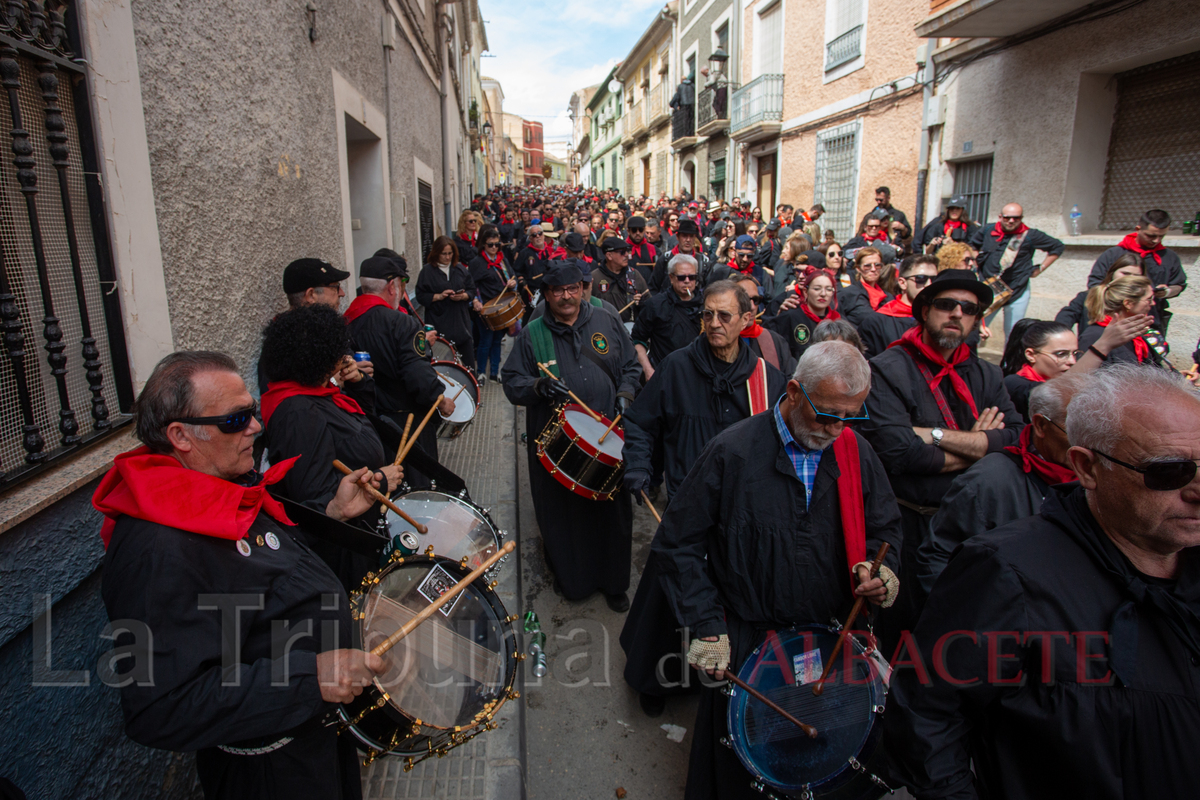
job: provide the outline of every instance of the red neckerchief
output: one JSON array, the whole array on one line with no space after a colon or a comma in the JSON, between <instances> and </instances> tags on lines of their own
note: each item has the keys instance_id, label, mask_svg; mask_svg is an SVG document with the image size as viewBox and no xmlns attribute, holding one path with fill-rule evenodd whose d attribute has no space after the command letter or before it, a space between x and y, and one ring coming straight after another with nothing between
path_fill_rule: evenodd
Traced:
<instances>
[{"instance_id":1,"label":"red neckerchief","mask_svg":"<svg viewBox=\"0 0 1200 800\"><path fill-rule=\"evenodd\" d=\"M831 303L830 307L827 309L825 317L818 317L814 311L810 307L805 298L798 308L816 324L820 323L827 320L838 320L840 316Z\"/></svg>"},{"instance_id":2,"label":"red neckerchief","mask_svg":"<svg viewBox=\"0 0 1200 800\"><path fill-rule=\"evenodd\" d=\"M1152 248L1144 249L1138 244L1136 233L1130 233L1119 242L1118 246L1122 248L1137 254L1144 259L1148 255L1152 255L1158 265L1162 265L1162 258L1161 253L1166 249L1162 246L1161 242Z\"/></svg>"},{"instance_id":3,"label":"red neckerchief","mask_svg":"<svg viewBox=\"0 0 1200 800\"><path fill-rule=\"evenodd\" d=\"M459 236L460 239L473 248L475 247L475 242L477 238L477 233L473 233L469 232L468 234Z\"/></svg>"},{"instance_id":4,"label":"red neckerchief","mask_svg":"<svg viewBox=\"0 0 1200 800\"><path fill-rule=\"evenodd\" d=\"M541 260L548 260L554 256L554 250L551 245L547 244L540 250L539 250L530 246L530 249L534 251Z\"/></svg>"},{"instance_id":5,"label":"red neckerchief","mask_svg":"<svg viewBox=\"0 0 1200 800\"><path fill-rule=\"evenodd\" d=\"M656 252L653 244L644 239L641 243L636 244L627 240L631 247L631 252L636 255L639 259L647 259L638 263L647 263L654 260L656 256ZM648 247L648 256L644 254Z\"/></svg>"},{"instance_id":6,"label":"red neckerchief","mask_svg":"<svg viewBox=\"0 0 1200 800\"><path fill-rule=\"evenodd\" d=\"M356 297L343 314L348 323L353 321L370 309L381 306L391 308L390 304L385 300L377 295L365 294Z\"/></svg>"},{"instance_id":7,"label":"red neckerchief","mask_svg":"<svg viewBox=\"0 0 1200 800\"><path fill-rule=\"evenodd\" d=\"M948 362L941 355L922 340L923 327L919 324L909 329L896 341L888 347L901 346L919 366L924 362L940 370L934 375L928 375L927 380L930 391L939 399L939 393L935 391L943 378L949 376L955 392L967 405L974 419L978 419L978 413L975 401L965 381L954 367L970 358L970 350L965 342L959 345ZM946 425L955 430L959 429L955 420L948 408L941 408Z\"/></svg>"},{"instance_id":8,"label":"red neckerchief","mask_svg":"<svg viewBox=\"0 0 1200 800\"><path fill-rule=\"evenodd\" d=\"M1137 360L1140 364L1145 361L1150 357L1150 349L1148 343L1140 336L1133 339L1133 343ZM1111 314L1096 322L1100 327L1107 327L1112 320Z\"/></svg>"},{"instance_id":9,"label":"red neckerchief","mask_svg":"<svg viewBox=\"0 0 1200 800\"><path fill-rule=\"evenodd\" d=\"M960 228L966 231L968 227L967 223L961 219L959 220L947 219L944 221L943 232L945 236L951 236L953 229Z\"/></svg>"},{"instance_id":10,"label":"red neckerchief","mask_svg":"<svg viewBox=\"0 0 1200 800\"><path fill-rule=\"evenodd\" d=\"M912 318L912 306L904 301L902 297L897 297L891 301L880 306L876 311L880 314L891 317L898 318Z\"/></svg>"},{"instance_id":11,"label":"red neckerchief","mask_svg":"<svg viewBox=\"0 0 1200 800\"><path fill-rule=\"evenodd\" d=\"M1026 364L1016 372L1017 375L1036 383L1045 382L1046 378L1036 371L1031 364Z\"/></svg>"},{"instance_id":12,"label":"red neckerchief","mask_svg":"<svg viewBox=\"0 0 1200 800\"><path fill-rule=\"evenodd\" d=\"M741 338L753 339L757 339L764 333L765 329L756 320L753 324L742 331Z\"/></svg>"},{"instance_id":13,"label":"red neckerchief","mask_svg":"<svg viewBox=\"0 0 1200 800\"><path fill-rule=\"evenodd\" d=\"M862 236L863 240L867 242L878 241L883 242L887 242L887 235L881 229L876 236L872 236L865 233Z\"/></svg>"},{"instance_id":14,"label":"red neckerchief","mask_svg":"<svg viewBox=\"0 0 1200 800\"><path fill-rule=\"evenodd\" d=\"M487 266L491 269L495 269L503 271L503 253L501 250L497 249L495 260L490 259L485 248L479 253Z\"/></svg>"},{"instance_id":15,"label":"red neckerchief","mask_svg":"<svg viewBox=\"0 0 1200 800\"><path fill-rule=\"evenodd\" d=\"M1014 231L1010 235L1002 229L1000 222L997 222L990 234L998 241L1001 241L1007 235L1018 236L1029 230L1027 226L1023 223Z\"/></svg>"},{"instance_id":16,"label":"red neckerchief","mask_svg":"<svg viewBox=\"0 0 1200 800\"><path fill-rule=\"evenodd\" d=\"M832 444L833 451L840 475L837 480L838 499L848 568L853 575L855 565L866 561L866 531L861 468L857 438L849 426L845 426L842 432Z\"/></svg>"},{"instance_id":17,"label":"red neckerchief","mask_svg":"<svg viewBox=\"0 0 1200 800\"><path fill-rule=\"evenodd\" d=\"M304 386L294 381L268 382L267 391L261 396L261 407L264 426L269 424L269 420L281 402L288 398L299 395L323 397L327 396L331 398L335 405L350 413L363 415L364 413L360 405L353 399L343 394L339 388L332 385L320 388Z\"/></svg>"},{"instance_id":18,"label":"red neckerchief","mask_svg":"<svg viewBox=\"0 0 1200 800\"><path fill-rule=\"evenodd\" d=\"M887 298L887 294L877 283L873 284L861 282L868 295L869 303L873 310L878 310Z\"/></svg>"},{"instance_id":19,"label":"red neckerchief","mask_svg":"<svg viewBox=\"0 0 1200 800\"><path fill-rule=\"evenodd\" d=\"M731 259L728 265L731 269L745 275L752 275L754 264L752 259L744 269L737 263L736 257Z\"/></svg>"},{"instance_id":20,"label":"red neckerchief","mask_svg":"<svg viewBox=\"0 0 1200 800\"><path fill-rule=\"evenodd\" d=\"M144 446L117 456L93 494L93 506L105 516L100 533L107 549L117 518L128 516L198 534L229 540L238 540L244 537L261 510L283 525L294 525L279 502L269 495L266 487L282 480L299 456L273 465L258 486L247 487L185 467L172 456L154 453Z\"/></svg>"},{"instance_id":21,"label":"red neckerchief","mask_svg":"<svg viewBox=\"0 0 1200 800\"><path fill-rule=\"evenodd\" d=\"M1078 478L1071 468L1048 461L1032 449L1032 443L1033 425L1027 425L1021 433L1017 445L1005 447L1003 451L1019 458L1022 471L1027 474L1034 473L1049 485L1054 485L1071 482Z\"/></svg>"}]
</instances>

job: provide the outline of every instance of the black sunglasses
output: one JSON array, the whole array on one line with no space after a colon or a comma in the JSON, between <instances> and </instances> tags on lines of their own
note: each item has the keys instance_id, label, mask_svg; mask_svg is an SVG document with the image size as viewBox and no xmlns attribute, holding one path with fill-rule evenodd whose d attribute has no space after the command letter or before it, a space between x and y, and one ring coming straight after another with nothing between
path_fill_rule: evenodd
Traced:
<instances>
[{"instance_id":1,"label":"black sunglasses","mask_svg":"<svg viewBox=\"0 0 1200 800\"><path fill-rule=\"evenodd\" d=\"M749 298L751 302L757 305L763 305L767 299L760 295L755 296L750 296Z\"/></svg>"},{"instance_id":2,"label":"black sunglasses","mask_svg":"<svg viewBox=\"0 0 1200 800\"><path fill-rule=\"evenodd\" d=\"M180 418L169 421L195 425L215 425L220 432L227 434L240 433L248 427L257 414L258 404L254 403L250 406L230 413L226 415L205 417Z\"/></svg>"},{"instance_id":3,"label":"black sunglasses","mask_svg":"<svg viewBox=\"0 0 1200 800\"><path fill-rule=\"evenodd\" d=\"M1015 221L1020 220L1024 217L1020 215L1015 216L1007 215L1000 215L1002 220Z\"/></svg>"},{"instance_id":4,"label":"black sunglasses","mask_svg":"<svg viewBox=\"0 0 1200 800\"><path fill-rule=\"evenodd\" d=\"M923 286L927 283L932 280L934 276L919 274L920 275L902 276L907 281L911 281L919 286Z\"/></svg>"},{"instance_id":5,"label":"black sunglasses","mask_svg":"<svg viewBox=\"0 0 1200 800\"><path fill-rule=\"evenodd\" d=\"M952 298L943 297L934 299L930 304L935 309L948 313L953 312L956 307L961 308L963 315L976 316L983 312L983 307L979 304L974 302L957 300Z\"/></svg>"},{"instance_id":6,"label":"black sunglasses","mask_svg":"<svg viewBox=\"0 0 1200 800\"><path fill-rule=\"evenodd\" d=\"M489 241L485 243L485 248L498 247L500 246L500 242L497 240L492 240L494 241Z\"/></svg>"},{"instance_id":7,"label":"black sunglasses","mask_svg":"<svg viewBox=\"0 0 1200 800\"><path fill-rule=\"evenodd\" d=\"M678 281L681 282L694 282L697 277L695 274L687 274L681 275L677 274L672 276Z\"/></svg>"},{"instance_id":8,"label":"black sunglasses","mask_svg":"<svg viewBox=\"0 0 1200 800\"><path fill-rule=\"evenodd\" d=\"M1095 453L1116 464L1142 474L1146 488L1155 491L1172 491L1184 488L1195 479L1198 470L1197 463L1191 460L1173 460L1153 462L1143 467L1134 466L1093 448L1089 448Z\"/></svg>"}]
</instances>

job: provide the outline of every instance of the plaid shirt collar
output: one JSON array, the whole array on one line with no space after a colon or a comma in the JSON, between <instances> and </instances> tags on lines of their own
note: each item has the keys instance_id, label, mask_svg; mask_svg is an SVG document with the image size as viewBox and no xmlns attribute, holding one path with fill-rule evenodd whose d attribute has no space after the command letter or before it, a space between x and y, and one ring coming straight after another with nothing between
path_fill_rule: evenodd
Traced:
<instances>
[{"instance_id":1,"label":"plaid shirt collar","mask_svg":"<svg viewBox=\"0 0 1200 800\"><path fill-rule=\"evenodd\" d=\"M781 410L782 396L774 408L774 421L784 447L784 451L788 455L797 476L805 486L806 492L806 500L810 500L815 480L816 473L820 463L823 450L809 450L797 442L792 435L784 419Z\"/></svg>"}]
</instances>

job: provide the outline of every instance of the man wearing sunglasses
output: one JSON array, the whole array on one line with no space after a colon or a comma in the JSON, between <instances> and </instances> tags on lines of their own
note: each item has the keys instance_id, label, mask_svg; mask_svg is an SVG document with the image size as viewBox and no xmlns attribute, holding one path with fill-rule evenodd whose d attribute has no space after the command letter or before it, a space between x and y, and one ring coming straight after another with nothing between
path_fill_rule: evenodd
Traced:
<instances>
[{"instance_id":1,"label":"man wearing sunglasses","mask_svg":"<svg viewBox=\"0 0 1200 800\"><path fill-rule=\"evenodd\" d=\"M653 276L653 272L657 259L657 251L654 245L646 239L647 222L643 216L633 216L628 223L628 242L630 246L630 264L642 274L644 279L649 282Z\"/></svg>"},{"instance_id":2,"label":"man wearing sunglasses","mask_svg":"<svg viewBox=\"0 0 1200 800\"><path fill-rule=\"evenodd\" d=\"M949 634L954 640L923 684L911 668L893 672L884 739L901 777L917 797L1191 797L1200 774L1194 745L1200 732L1200 550L1200 479L1200 398L1178 375L1134 365L1117 365L1090 373L1069 404L1067 416L1068 459L1078 482L1051 487L1039 513L968 540L956 553L937 582L914 634L915 648L926 654Z\"/></svg>"},{"instance_id":3,"label":"man wearing sunglasses","mask_svg":"<svg viewBox=\"0 0 1200 800\"><path fill-rule=\"evenodd\" d=\"M667 266L671 258L680 253L692 256L697 261L700 284L707 284L712 268L712 264L703 251L700 229L694 220L685 218L677 221L676 233L674 237L667 237L658 257L653 276L649 282L650 289L656 293L666 290L668 285ZM677 239L677 244L672 243L672 239Z\"/></svg>"},{"instance_id":4,"label":"man wearing sunglasses","mask_svg":"<svg viewBox=\"0 0 1200 800\"><path fill-rule=\"evenodd\" d=\"M644 303L634 324L631 335L646 382L650 380L659 364L670 354L692 343L701 332L701 313L704 307L703 294L698 285L698 264L692 256L680 254L672 257L668 265L670 290L653 296Z\"/></svg>"},{"instance_id":5,"label":"man wearing sunglasses","mask_svg":"<svg viewBox=\"0 0 1200 800\"><path fill-rule=\"evenodd\" d=\"M872 418L861 429L889 470L891 484L901 508L905 536L904 569L912 575L917 549L928 536L929 522L956 476L986 455L1016 444L1023 423L1011 402L998 367L973 355L966 341L979 325L983 311L992 300L992 291L968 270L947 270L937 275L913 300L913 314L918 324L906 331L899 340L871 360L874 379L867 405ZM914 581L899 603L880 619L885 648L894 648L902 630L915 624L924 597Z\"/></svg>"},{"instance_id":6,"label":"man wearing sunglasses","mask_svg":"<svg viewBox=\"0 0 1200 800\"><path fill-rule=\"evenodd\" d=\"M1064 243L1040 230L1028 227L1023 221L1023 209L1019 204L1009 203L1002 208L999 220L992 228L979 228L969 243L976 250L980 274L984 278L998 276L1013 292L1003 308L1006 337L1010 334L1015 323L1024 317L1030 298L1030 280L1044 272L1055 262L1065 249ZM1032 261L1036 251L1044 252L1043 262L1036 268ZM985 321L989 326L997 311Z\"/></svg>"},{"instance_id":7,"label":"man wearing sunglasses","mask_svg":"<svg viewBox=\"0 0 1200 800\"><path fill-rule=\"evenodd\" d=\"M890 605L899 591L900 517L882 464L869 445L849 427L861 424L866 415L863 404L871 385L871 370L858 349L844 342L830 341L813 345L803 354L782 398L771 409L732 426L713 437L674 495L651 547L661 567L663 588L679 622L692 638L687 657L702 687L688 776L687 797L745 798L755 796L747 786L752 777L724 743L728 700L707 676L722 680L726 670L735 674L752 651L767 639L768 632L815 620L844 619L857 597L876 605ZM878 577L870 578L867 562L886 541L892 546Z\"/></svg>"},{"instance_id":8,"label":"man wearing sunglasses","mask_svg":"<svg viewBox=\"0 0 1200 800\"><path fill-rule=\"evenodd\" d=\"M143 745L174 751L195 751L198 776L208 798L359 797L359 769L355 752L323 722L331 704L349 702L384 668L380 657L350 647L352 623L347 596L336 576L303 541L281 505L266 492L290 471L293 459L276 465L264 476L254 471L253 441L262 428L255 416L255 404L230 357L216 352L179 352L162 359L148 380L135 405L135 431L144 446L119 456L94 493L93 504L106 517L100 532L106 547L101 595L118 632L118 644L129 649L117 668L127 736ZM365 467L341 479L324 512L339 521L362 515L376 503L364 487L381 485Z\"/></svg>"},{"instance_id":9,"label":"man wearing sunglasses","mask_svg":"<svg viewBox=\"0 0 1200 800\"><path fill-rule=\"evenodd\" d=\"M872 358L885 350L917 323L912 314L913 303L916 297L937 274L938 264L936 257L929 255L910 255L903 259L899 267L897 282L900 291L896 298L882 305L875 311L868 311L858 327L868 358Z\"/></svg>"}]
</instances>

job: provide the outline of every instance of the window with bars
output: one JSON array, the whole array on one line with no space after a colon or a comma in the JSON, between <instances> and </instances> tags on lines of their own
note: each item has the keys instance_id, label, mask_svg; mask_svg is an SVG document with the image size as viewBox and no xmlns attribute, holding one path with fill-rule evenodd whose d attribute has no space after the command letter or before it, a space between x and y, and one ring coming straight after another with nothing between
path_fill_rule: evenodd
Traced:
<instances>
[{"instance_id":1,"label":"window with bars","mask_svg":"<svg viewBox=\"0 0 1200 800\"><path fill-rule=\"evenodd\" d=\"M78 39L71 15L51 19L32 13L25 3L10 3L0 22L0 70L5 76L0 124L10 157L0 158L0 322L4 335L4 350L0 357L0 489L7 488L128 423L133 397L118 297L113 290L115 280L104 222L105 214L90 123L87 87L82 66L74 61Z\"/></svg>"},{"instance_id":2,"label":"window with bars","mask_svg":"<svg viewBox=\"0 0 1200 800\"><path fill-rule=\"evenodd\" d=\"M858 141L860 126L858 120L827 130L817 134L814 203L823 205L826 211L822 219L823 227L834 230L838 241L844 242L853 237L857 226L855 210L858 179Z\"/></svg>"},{"instance_id":3,"label":"window with bars","mask_svg":"<svg viewBox=\"0 0 1200 800\"><path fill-rule=\"evenodd\" d=\"M992 178L993 158L989 157L955 163L953 194L963 196L966 203L966 211L968 218L980 224L984 224L989 221L990 194Z\"/></svg>"},{"instance_id":4,"label":"window with bars","mask_svg":"<svg viewBox=\"0 0 1200 800\"><path fill-rule=\"evenodd\" d=\"M710 200L724 201L724 195L726 175L726 159L722 158L711 162L710 167L710 177L709 181L710 189Z\"/></svg>"},{"instance_id":5,"label":"window with bars","mask_svg":"<svg viewBox=\"0 0 1200 800\"><path fill-rule=\"evenodd\" d=\"M1131 230L1145 211L1154 208L1166 209L1172 216L1172 227L1178 228L1200 208L1200 51L1135 69L1116 75L1117 103L1110 139L1104 194L1099 228L1103 230Z\"/></svg>"},{"instance_id":6,"label":"window with bars","mask_svg":"<svg viewBox=\"0 0 1200 800\"><path fill-rule=\"evenodd\" d=\"M863 0L826 0L826 39L825 70L830 71L857 58L862 55L863 33L865 12Z\"/></svg>"}]
</instances>

